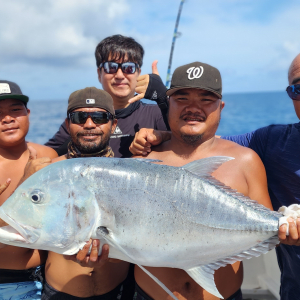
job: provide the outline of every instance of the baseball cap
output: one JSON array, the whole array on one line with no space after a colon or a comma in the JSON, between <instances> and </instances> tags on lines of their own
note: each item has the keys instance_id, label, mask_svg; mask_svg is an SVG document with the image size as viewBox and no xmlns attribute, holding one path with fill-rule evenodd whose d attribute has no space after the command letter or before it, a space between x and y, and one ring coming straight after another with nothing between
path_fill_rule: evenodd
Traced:
<instances>
[{"instance_id":1,"label":"baseball cap","mask_svg":"<svg viewBox=\"0 0 300 300\"><path fill-rule=\"evenodd\" d=\"M16 83L9 81L4 80L0 80L0 100L5 99L17 99L21 101L26 104L28 103L29 99L30 98L24 95L23 94L20 88Z\"/></svg>"},{"instance_id":2,"label":"baseball cap","mask_svg":"<svg viewBox=\"0 0 300 300\"><path fill-rule=\"evenodd\" d=\"M75 109L85 107L83 108L90 107L101 108L112 114L114 117L115 113L113 105L113 100L109 93L105 92L104 90L98 89L95 87L87 87L87 88L79 90L76 91L71 94L68 101L68 108L67 112L69 113Z\"/></svg>"},{"instance_id":3,"label":"baseball cap","mask_svg":"<svg viewBox=\"0 0 300 300\"><path fill-rule=\"evenodd\" d=\"M212 92L222 99L222 83L221 76L219 70L207 64L199 62L194 62L189 64L178 67L174 72L172 77L170 89L168 89L166 93L169 97L178 90L188 88L194 88L206 90Z\"/></svg>"}]
</instances>

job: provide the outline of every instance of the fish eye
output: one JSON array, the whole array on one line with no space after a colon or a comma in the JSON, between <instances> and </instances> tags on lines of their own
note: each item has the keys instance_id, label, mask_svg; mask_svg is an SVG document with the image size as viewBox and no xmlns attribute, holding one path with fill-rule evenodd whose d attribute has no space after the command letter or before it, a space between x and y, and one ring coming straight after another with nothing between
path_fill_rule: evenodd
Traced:
<instances>
[{"instance_id":1,"label":"fish eye","mask_svg":"<svg viewBox=\"0 0 300 300\"><path fill-rule=\"evenodd\" d=\"M42 201L44 194L45 193L43 193L39 190L34 190L30 195L31 201L34 203L40 203Z\"/></svg>"}]
</instances>

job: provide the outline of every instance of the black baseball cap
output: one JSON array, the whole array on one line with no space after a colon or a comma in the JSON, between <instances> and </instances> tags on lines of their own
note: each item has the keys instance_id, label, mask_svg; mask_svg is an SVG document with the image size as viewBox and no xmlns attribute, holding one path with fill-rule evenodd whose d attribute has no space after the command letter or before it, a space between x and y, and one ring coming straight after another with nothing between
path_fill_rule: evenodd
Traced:
<instances>
[{"instance_id":1,"label":"black baseball cap","mask_svg":"<svg viewBox=\"0 0 300 300\"><path fill-rule=\"evenodd\" d=\"M170 89L168 89L166 93L169 97L178 90L188 88L194 88L206 90L211 92L217 95L221 100L222 96L222 81L221 76L219 70L207 64L199 62L194 62L189 64L178 67L174 72L172 77Z\"/></svg>"},{"instance_id":2,"label":"black baseball cap","mask_svg":"<svg viewBox=\"0 0 300 300\"><path fill-rule=\"evenodd\" d=\"M20 88L16 83L9 81L4 80L0 80L0 100L7 99L17 99L21 101L26 104L28 103L29 99L30 98L25 95L24 96Z\"/></svg>"},{"instance_id":3,"label":"black baseball cap","mask_svg":"<svg viewBox=\"0 0 300 300\"><path fill-rule=\"evenodd\" d=\"M93 107L105 109L108 112L115 116L115 113L113 105L113 100L110 94L103 90L99 89L95 87L87 87L87 88L79 90L76 91L71 94L68 101L68 108L67 112L69 113L75 109L80 108Z\"/></svg>"}]
</instances>

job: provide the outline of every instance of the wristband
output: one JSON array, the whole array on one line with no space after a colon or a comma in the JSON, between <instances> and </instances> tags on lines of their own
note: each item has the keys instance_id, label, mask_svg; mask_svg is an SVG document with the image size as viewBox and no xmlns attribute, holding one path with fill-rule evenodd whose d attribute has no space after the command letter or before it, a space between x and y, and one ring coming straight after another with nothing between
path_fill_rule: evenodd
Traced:
<instances>
[{"instance_id":1,"label":"wristband","mask_svg":"<svg viewBox=\"0 0 300 300\"><path fill-rule=\"evenodd\" d=\"M166 93L167 89L163 83L159 75L153 74L149 74L149 82L144 98L147 99L152 100L157 102L158 106L162 109L167 109L168 105Z\"/></svg>"}]
</instances>

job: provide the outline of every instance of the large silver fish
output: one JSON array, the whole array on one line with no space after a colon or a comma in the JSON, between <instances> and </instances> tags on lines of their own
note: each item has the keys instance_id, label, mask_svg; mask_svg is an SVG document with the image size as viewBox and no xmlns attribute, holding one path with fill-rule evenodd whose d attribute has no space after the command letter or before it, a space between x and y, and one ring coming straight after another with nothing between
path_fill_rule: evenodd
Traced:
<instances>
[{"instance_id":1,"label":"large silver fish","mask_svg":"<svg viewBox=\"0 0 300 300\"><path fill-rule=\"evenodd\" d=\"M0 217L10 225L0 229L0 242L16 246L47 250L70 255L78 252L89 238L98 238L110 245L110 257L128 261L142 266L179 268L185 270L202 288L222 299L214 283L214 271L220 267L267 252L277 244L278 220L282 215L264 207L224 185L209 175L223 163L233 158L225 157L211 157L192 162L182 167L175 167L153 164L151 160L104 158L79 158L62 161L48 166L27 179L0 208Z\"/></svg>"}]
</instances>

